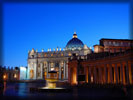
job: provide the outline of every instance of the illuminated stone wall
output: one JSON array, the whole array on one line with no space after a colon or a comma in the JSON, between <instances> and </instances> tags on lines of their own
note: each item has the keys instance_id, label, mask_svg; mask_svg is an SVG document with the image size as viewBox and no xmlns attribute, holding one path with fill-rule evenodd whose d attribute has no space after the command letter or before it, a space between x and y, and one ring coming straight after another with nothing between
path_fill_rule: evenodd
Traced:
<instances>
[{"instance_id":1,"label":"illuminated stone wall","mask_svg":"<svg viewBox=\"0 0 133 100\"><path fill-rule=\"evenodd\" d=\"M68 78L69 76L69 83L74 84L80 83L77 79L76 82L72 79L71 81L71 79L72 76L78 76L82 74L79 72L75 75L76 71L75 69L75 73L73 69L76 68L78 71L79 69L82 70L83 68L85 77L84 83L104 84L122 84L126 85L129 84L133 84L133 51L132 49L124 52L114 53L98 53L88 54L88 55L83 57L79 56L71 57L69 60L68 67L69 73ZM83 58L85 59L82 59ZM83 67L80 67L81 66Z\"/></svg>"}]
</instances>

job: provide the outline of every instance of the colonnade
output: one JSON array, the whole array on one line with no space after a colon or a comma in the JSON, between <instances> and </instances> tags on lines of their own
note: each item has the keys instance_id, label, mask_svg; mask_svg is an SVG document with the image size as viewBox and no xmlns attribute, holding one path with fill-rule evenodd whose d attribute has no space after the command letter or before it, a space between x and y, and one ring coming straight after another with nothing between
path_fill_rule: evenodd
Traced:
<instances>
[{"instance_id":1,"label":"colonnade","mask_svg":"<svg viewBox=\"0 0 133 100\"><path fill-rule=\"evenodd\" d=\"M130 61L126 61L124 62L118 63L114 63L100 64L94 65L84 66L84 70L86 78L85 82L86 81L88 83L97 83L104 84L108 83L113 84L132 84L133 82L133 67Z\"/></svg>"}]
</instances>

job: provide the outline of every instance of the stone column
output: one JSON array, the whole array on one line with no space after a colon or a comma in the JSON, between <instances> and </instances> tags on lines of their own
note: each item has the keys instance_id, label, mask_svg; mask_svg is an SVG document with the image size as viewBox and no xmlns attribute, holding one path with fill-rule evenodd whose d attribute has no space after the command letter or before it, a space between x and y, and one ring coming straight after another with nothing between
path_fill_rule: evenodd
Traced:
<instances>
[{"instance_id":1,"label":"stone column","mask_svg":"<svg viewBox=\"0 0 133 100\"><path fill-rule=\"evenodd\" d=\"M125 67L124 62L122 66L123 70L122 69L123 73L123 83L125 86L126 82L126 72L125 74L126 66Z\"/></svg>"},{"instance_id":2,"label":"stone column","mask_svg":"<svg viewBox=\"0 0 133 100\"><path fill-rule=\"evenodd\" d=\"M101 72L101 68L100 65L98 69L99 71L99 83L102 83L102 76Z\"/></svg>"},{"instance_id":3,"label":"stone column","mask_svg":"<svg viewBox=\"0 0 133 100\"><path fill-rule=\"evenodd\" d=\"M129 81L131 85L132 83L132 75L131 66L131 62L128 63L129 69Z\"/></svg>"},{"instance_id":4,"label":"stone column","mask_svg":"<svg viewBox=\"0 0 133 100\"><path fill-rule=\"evenodd\" d=\"M127 84L129 84L129 71L128 60L126 63L126 72Z\"/></svg>"},{"instance_id":5,"label":"stone column","mask_svg":"<svg viewBox=\"0 0 133 100\"><path fill-rule=\"evenodd\" d=\"M66 77L66 65L65 60L63 66L64 64L63 68L64 67L63 73L64 77L63 78L65 81Z\"/></svg>"},{"instance_id":6,"label":"stone column","mask_svg":"<svg viewBox=\"0 0 133 100\"><path fill-rule=\"evenodd\" d=\"M113 83L112 74L112 65L110 63L109 67L110 79L110 83Z\"/></svg>"},{"instance_id":7,"label":"stone column","mask_svg":"<svg viewBox=\"0 0 133 100\"><path fill-rule=\"evenodd\" d=\"M47 68L47 78L50 76L48 75L49 69L49 63L48 61L46 66Z\"/></svg>"},{"instance_id":8,"label":"stone column","mask_svg":"<svg viewBox=\"0 0 133 100\"><path fill-rule=\"evenodd\" d=\"M107 78L108 76L107 71L107 67L105 63L104 68L104 79L105 85L107 82Z\"/></svg>"},{"instance_id":9,"label":"stone column","mask_svg":"<svg viewBox=\"0 0 133 100\"><path fill-rule=\"evenodd\" d=\"M66 79L68 79L68 62L66 62Z\"/></svg>"},{"instance_id":10,"label":"stone column","mask_svg":"<svg viewBox=\"0 0 133 100\"><path fill-rule=\"evenodd\" d=\"M91 84L91 66L89 66L89 81Z\"/></svg>"},{"instance_id":11,"label":"stone column","mask_svg":"<svg viewBox=\"0 0 133 100\"><path fill-rule=\"evenodd\" d=\"M71 72L70 71L71 67L69 65L68 70L68 76L69 74L68 78L68 82L71 83ZM68 65L68 64L67 63L67 65Z\"/></svg>"},{"instance_id":12,"label":"stone column","mask_svg":"<svg viewBox=\"0 0 133 100\"><path fill-rule=\"evenodd\" d=\"M123 81L124 83L123 78L123 66L121 62L120 67L120 81L123 85L124 84Z\"/></svg>"},{"instance_id":13,"label":"stone column","mask_svg":"<svg viewBox=\"0 0 133 100\"><path fill-rule=\"evenodd\" d=\"M40 63L40 75L41 73L40 79L43 79L42 75L43 77L43 71L42 73L43 69L43 63Z\"/></svg>"},{"instance_id":14,"label":"stone column","mask_svg":"<svg viewBox=\"0 0 133 100\"><path fill-rule=\"evenodd\" d=\"M116 85L118 82L118 71L117 64L115 64L115 75Z\"/></svg>"},{"instance_id":15,"label":"stone column","mask_svg":"<svg viewBox=\"0 0 133 100\"><path fill-rule=\"evenodd\" d=\"M33 64L34 66L34 79L37 79L37 74L36 76L37 70L37 62Z\"/></svg>"},{"instance_id":16,"label":"stone column","mask_svg":"<svg viewBox=\"0 0 133 100\"><path fill-rule=\"evenodd\" d=\"M86 66L84 66L84 70L85 78L85 82L88 83L88 67Z\"/></svg>"},{"instance_id":17,"label":"stone column","mask_svg":"<svg viewBox=\"0 0 133 100\"><path fill-rule=\"evenodd\" d=\"M59 80L61 80L61 61L59 64Z\"/></svg>"},{"instance_id":18,"label":"stone column","mask_svg":"<svg viewBox=\"0 0 133 100\"><path fill-rule=\"evenodd\" d=\"M49 62L49 71L51 71L51 62Z\"/></svg>"},{"instance_id":19,"label":"stone column","mask_svg":"<svg viewBox=\"0 0 133 100\"><path fill-rule=\"evenodd\" d=\"M97 83L97 77L96 70L96 66L94 66L94 83Z\"/></svg>"}]
</instances>

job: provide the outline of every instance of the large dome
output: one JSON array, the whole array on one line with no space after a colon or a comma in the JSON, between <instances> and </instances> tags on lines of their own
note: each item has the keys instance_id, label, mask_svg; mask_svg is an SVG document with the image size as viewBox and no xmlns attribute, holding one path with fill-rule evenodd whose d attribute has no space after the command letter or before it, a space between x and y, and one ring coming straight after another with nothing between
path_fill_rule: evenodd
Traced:
<instances>
[{"instance_id":1,"label":"large dome","mask_svg":"<svg viewBox=\"0 0 133 100\"><path fill-rule=\"evenodd\" d=\"M80 39L77 38L77 36L76 32L74 32L73 37L71 40L69 40L66 46L66 50L74 50L79 49L79 50L83 48L84 44L83 43Z\"/></svg>"}]
</instances>

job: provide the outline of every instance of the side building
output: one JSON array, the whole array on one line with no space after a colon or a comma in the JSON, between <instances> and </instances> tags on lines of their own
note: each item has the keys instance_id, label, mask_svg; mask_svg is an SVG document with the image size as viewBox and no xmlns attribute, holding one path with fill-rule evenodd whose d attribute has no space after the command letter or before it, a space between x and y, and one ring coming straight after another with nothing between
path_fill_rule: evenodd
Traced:
<instances>
[{"instance_id":1,"label":"side building","mask_svg":"<svg viewBox=\"0 0 133 100\"><path fill-rule=\"evenodd\" d=\"M126 85L129 84L133 84L133 40L113 39L101 39L99 45L94 45L94 53L89 54L84 56L76 56L75 54L71 57L69 58L68 69L68 82L71 84L89 83L102 84L122 84Z\"/></svg>"},{"instance_id":2,"label":"side building","mask_svg":"<svg viewBox=\"0 0 133 100\"><path fill-rule=\"evenodd\" d=\"M4 67L6 66L2 67L4 66L0 66L0 79L1 83L3 81L16 81L20 79L20 72L19 67L14 67L16 68L10 67L12 68L8 67Z\"/></svg>"},{"instance_id":3,"label":"side building","mask_svg":"<svg viewBox=\"0 0 133 100\"><path fill-rule=\"evenodd\" d=\"M104 38L100 39L100 44L98 45L94 45L94 51L95 53L104 52L116 53L117 52L123 52L131 48L133 48L133 41L128 39L107 39Z\"/></svg>"}]
</instances>

